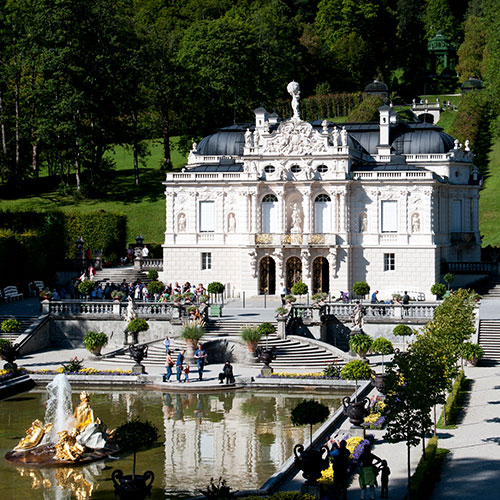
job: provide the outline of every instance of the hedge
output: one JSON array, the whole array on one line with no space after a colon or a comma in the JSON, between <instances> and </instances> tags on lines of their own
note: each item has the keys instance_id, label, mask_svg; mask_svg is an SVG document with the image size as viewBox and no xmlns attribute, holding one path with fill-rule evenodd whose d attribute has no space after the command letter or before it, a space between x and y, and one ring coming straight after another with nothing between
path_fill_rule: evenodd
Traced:
<instances>
[{"instance_id":1,"label":"hedge","mask_svg":"<svg viewBox=\"0 0 500 500\"><path fill-rule=\"evenodd\" d=\"M448 396L443 412L438 423L438 427L444 427L444 416L446 416L446 426L455 425L463 403L461 395L466 378L465 375L464 370L460 370L458 375L453 384L451 392Z\"/></svg>"},{"instance_id":2,"label":"hedge","mask_svg":"<svg viewBox=\"0 0 500 500\"><path fill-rule=\"evenodd\" d=\"M351 123L356 122L370 122L379 121L379 113L378 108L384 104L383 98L376 96L368 96L355 108L354 108L347 118L347 122Z\"/></svg>"}]
</instances>

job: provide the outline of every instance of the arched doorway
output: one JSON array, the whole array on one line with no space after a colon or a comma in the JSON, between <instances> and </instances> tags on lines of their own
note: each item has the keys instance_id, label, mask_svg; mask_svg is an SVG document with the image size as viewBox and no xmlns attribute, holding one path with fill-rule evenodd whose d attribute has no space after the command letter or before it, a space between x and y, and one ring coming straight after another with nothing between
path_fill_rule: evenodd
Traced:
<instances>
[{"instance_id":1,"label":"arched doorway","mask_svg":"<svg viewBox=\"0 0 500 500\"><path fill-rule=\"evenodd\" d=\"M300 258L296 257L292 257L287 260L286 265L286 285L291 294L291 289L293 285L302 280L302 263Z\"/></svg>"},{"instance_id":2,"label":"arched doorway","mask_svg":"<svg viewBox=\"0 0 500 500\"><path fill-rule=\"evenodd\" d=\"M276 269L275 263L274 259L268 256L264 256L260 261L259 266L259 294L266 294L274 295L276 291L275 281Z\"/></svg>"},{"instance_id":3,"label":"arched doorway","mask_svg":"<svg viewBox=\"0 0 500 500\"><path fill-rule=\"evenodd\" d=\"M329 293L329 264L327 259L323 257L317 257L313 262L313 293L317 293L322 292Z\"/></svg>"}]
</instances>

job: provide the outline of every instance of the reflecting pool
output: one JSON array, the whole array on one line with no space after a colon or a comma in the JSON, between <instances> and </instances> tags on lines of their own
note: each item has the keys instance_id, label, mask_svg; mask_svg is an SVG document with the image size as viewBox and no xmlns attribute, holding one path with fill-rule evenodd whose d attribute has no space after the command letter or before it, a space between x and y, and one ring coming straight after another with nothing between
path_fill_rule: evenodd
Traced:
<instances>
[{"instance_id":1,"label":"reflecting pool","mask_svg":"<svg viewBox=\"0 0 500 500\"><path fill-rule=\"evenodd\" d=\"M308 427L292 427L290 420L290 410L304 398L313 398L327 405L332 412L339 408L344 393L320 394L236 391L207 394L188 393L184 394L139 390L113 390L106 391L89 391L91 404L96 415L110 428L118 426L129 418L138 417L149 420L157 426L160 432L160 444L150 450L139 453L137 457L137 473L152 470L155 476L152 499L183 498L196 494L207 486L211 477L223 477L233 490L258 488L292 455L294 443L308 443L309 435ZM7 500L56 500L115 499L111 476L112 470L119 468L131 474L132 459L130 455L80 467L46 468L24 467L2 461L0 468L0 498ZM0 451L3 455L16 445L34 419L43 419L47 397L44 389L37 389L0 402ZM73 403L77 403L80 387L73 386Z\"/></svg>"}]
</instances>

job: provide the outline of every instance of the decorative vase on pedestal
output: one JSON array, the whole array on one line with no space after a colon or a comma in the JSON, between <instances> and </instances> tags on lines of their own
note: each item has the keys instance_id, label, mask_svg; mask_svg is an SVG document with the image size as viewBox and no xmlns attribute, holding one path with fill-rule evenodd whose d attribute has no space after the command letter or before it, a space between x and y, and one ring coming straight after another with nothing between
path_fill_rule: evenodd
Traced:
<instances>
[{"instance_id":1,"label":"decorative vase on pedestal","mask_svg":"<svg viewBox=\"0 0 500 500\"><path fill-rule=\"evenodd\" d=\"M114 485L115 493L121 500L144 500L151 495L151 489L154 478L154 473L151 471L147 471L142 475L124 475L122 470L113 470L112 479Z\"/></svg>"},{"instance_id":2,"label":"decorative vase on pedestal","mask_svg":"<svg viewBox=\"0 0 500 500\"><path fill-rule=\"evenodd\" d=\"M295 466L303 472L303 477L306 479L305 486L316 486L318 485L317 481L321 476L322 471L329 467L328 450L324 445L320 450L310 450L304 451L304 446L301 444L296 444L294 447L295 462L294 460Z\"/></svg>"},{"instance_id":3,"label":"decorative vase on pedestal","mask_svg":"<svg viewBox=\"0 0 500 500\"><path fill-rule=\"evenodd\" d=\"M344 408L344 414L348 417L350 422L354 425L359 427L363 422L365 417L368 415L370 402L366 397L359 401L353 401L348 397L344 397L342 401Z\"/></svg>"}]
</instances>

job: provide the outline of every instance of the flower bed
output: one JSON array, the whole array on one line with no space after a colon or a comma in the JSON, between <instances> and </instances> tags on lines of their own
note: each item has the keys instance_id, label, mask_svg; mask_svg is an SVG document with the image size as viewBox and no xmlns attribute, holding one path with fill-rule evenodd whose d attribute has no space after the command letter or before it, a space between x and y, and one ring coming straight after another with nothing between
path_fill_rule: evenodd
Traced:
<instances>
[{"instance_id":1,"label":"flower bed","mask_svg":"<svg viewBox=\"0 0 500 500\"><path fill-rule=\"evenodd\" d=\"M260 374L255 377L258 378L283 379L300 379L323 380L341 380L341 376L325 376L324 372L295 373L291 372L276 372L267 377L262 377Z\"/></svg>"},{"instance_id":2,"label":"flower bed","mask_svg":"<svg viewBox=\"0 0 500 500\"><path fill-rule=\"evenodd\" d=\"M63 367L58 367L60 368L54 369L28 370L25 372L34 374L45 375L56 375L61 373L65 373L68 375L80 375L84 376L91 375L120 375L124 376L128 375L132 375L131 370L111 369L113 370L102 370L94 368L83 368L78 371L70 372L64 371Z\"/></svg>"},{"instance_id":3,"label":"flower bed","mask_svg":"<svg viewBox=\"0 0 500 500\"><path fill-rule=\"evenodd\" d=\"M19 376L24 375L27 373L27 369L21 368L16 371L12 370L0 370L0 383Z\"/></svg>"},{"instance_id":4,"label":"flower bed","mask_svg":"<svg viewBox=\"0 0 500 500\"><path fill-rule=\"evenodd\" d=\"M371 401L370 414L366 417L364 419L363 427L373 429L382 429L385 423L385 416L383 415L386 408L386 404L381 400L376 399Z\"/></svg>"}]
</instances>

